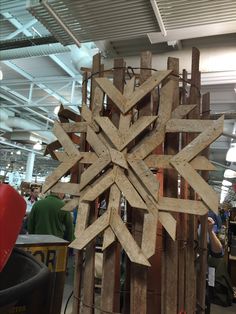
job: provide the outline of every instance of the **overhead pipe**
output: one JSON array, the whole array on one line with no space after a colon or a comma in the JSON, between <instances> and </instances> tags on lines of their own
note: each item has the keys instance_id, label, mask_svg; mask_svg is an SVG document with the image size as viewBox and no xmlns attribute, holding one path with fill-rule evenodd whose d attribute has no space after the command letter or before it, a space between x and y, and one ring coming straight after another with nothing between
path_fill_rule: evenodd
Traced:
<instances>
[{"instance_id":1,"label":"overhead pipe","mask_svg":"<svg viewBox=\"0 0 236 314\"><path fill-rule=\"evenodd\" d=\"M6 121L5 122L7 126L13 129L16 128L21 129L27 131L31 131L31 129L37 129L41 128L37 124L27 120L20 118L16 117L12 117L14 118L11 118ZM33 132L44 138L46 141L51 142L55 140L55 138L53 134L51 132L47 131L35 131Z\"/></svg>"},{"instance_id":2,"label":"overhead pipe","mask_svg":"<svg viewBox=\"0 0 236 314\"><path fill-rule=\"evenodd\" d=\"M12 147L17 148L21 150L26 150L24 151L32 152L39 155L43 156L44 154L38 151L31 149L28 148L24 146L12 143L12 142L0 140L0 144L6 145Z\"/></svg>"},{"instance_id":3,"label":"overhead pipe","mask_svg":"<svg viewBox=\"0 0 236 314\"><path fill-rule=\"evenodd\" d=\"M12 49L6 50L2 50L0 54L0 61L9 60L24 58L40 56L47 56L53 54L61 53L70 52L70 48L62 46L59 42L54 44L48 45L40 45L22 48Z\"/></svg>"}]
</instances>

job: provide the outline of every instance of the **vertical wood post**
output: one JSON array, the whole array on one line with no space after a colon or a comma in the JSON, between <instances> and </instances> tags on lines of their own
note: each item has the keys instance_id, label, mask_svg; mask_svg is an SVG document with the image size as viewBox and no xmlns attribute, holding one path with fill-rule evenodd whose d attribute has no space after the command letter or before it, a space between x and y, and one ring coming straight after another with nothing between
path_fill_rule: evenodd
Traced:
<instances>
[{"instance_id":1,"label":"vertical wood post","mask_svg":"<svg viewBox=\"0 0 236 314\"><path fill-rule=\"evenodd\" d=\"M197 279L197 299L199 306L197 314L204 314L205 312L205 307L206 287L206 283L207 261L207 224L208 226L207 218L208 214L205 215L200 217L201 230L200 233L199 244L200 248L199 267ZM210 95L211 94L207 93L203 95L202 100L202 119L210 119ZM202 171L202 177L207 181L209 176L209 172L207 171ZM208 148L206 149L205 149L202 155L203 155L208 158L209 152L209 148Z\"/></svg>"},{"instance_id":2,"label":"vertical wood post","mask_svg":"<svg viewBox=\"0 0 236 314\"><path fill-rule=\"evenodd\" d=\"M188 215L188 243L186 255L186 275L185 308L187 313L191 314L195 313L196 307L196 278L195 259L194 242L196 239L196 220L194 215ZM200 97L201 99L200 90L200 80L199 63L200 53L197 48L192 48L192 60L191 79L191 83L189 99L189 104L197 104L196 108L187 116L191 119L198 119L200 116ZM190 194L190 199L195 199L195 195L194 191L190 188L189 190ZM193 133L188 136L188 142L192 141L195 137L197 136Z\"/></svg>"},{"instance_id":3,"label":"vertical wood post","mask_svg":"<svg viewBox=\"0 0 236 314\"><path fill-rule=\"evenodd\" d=\"M166 232L165 242L165 246L163 254L162 264L163 272L162 281L163 285L162 298L162 314L175 314L177 310L178 296L178 241L174 242ZM178 176L177 172L172 169L164 171L164 196L173 197L178 197ZM165 153L171 155L177 154L179 147L179 135L174 133L172 134L167 134L165 144ZM175 90L173 106L173 111L179 104L179 79L175 75L170 77L175 83ZM179 60L175 58L168 57L168 69L173 70L173 74L179 76ZM175 215L175 218L178 219L178 215Z\"/></svg>"},{"instance_id":4,"label":"vertical wood post","mask_svg":"<svg viewBox=\"0 0 236 314\"><path fill-rule=\"evenodd\" d=\"M147 267L131 263L131 284L130 289L131 293L130 308L130 314L143 313L143 314L147 313ZM143 222L143 214L138 211L132 211L132 220L133 236L137 243L141 246ZM143 52L141 55L141 63L140 67L143 68L140 72L140 84L142 84L147 78L151 76L151 69L152 56L150 52ZM151 103L150 95L148 95L142 100L142 104L140 105L139 116L150 115L152 114Z\"/></svg>"},{"instance_id":5,"label":"vertical wood post","mask_svg":"<svg viewBox=\"0 0 236 314\"><path fill-rule=\"evenodd\" d=\"M113 312L111 311L120 312L120 246L118 243L114 243L106 249L103 253L103 272L102 285L101 306L102 310ZM114 59L114 80L113 82L116 88L122 93L124 86L125 64L124 59ZM117 127L119 123L119 115L115 109L115 105L113 108L112 101L109 105L112 113L111 120Z\"/></svg>"}]
</instances>

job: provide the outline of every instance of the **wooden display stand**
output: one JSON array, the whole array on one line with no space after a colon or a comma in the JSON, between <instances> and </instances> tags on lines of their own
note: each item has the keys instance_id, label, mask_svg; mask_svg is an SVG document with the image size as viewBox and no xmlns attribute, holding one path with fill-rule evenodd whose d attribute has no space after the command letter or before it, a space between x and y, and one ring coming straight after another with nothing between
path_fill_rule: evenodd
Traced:
<instances>
[{"instance_id":1,"label":"wooden display stand","mask_svg":"<svg viewBox=\"0 0 236 314\"><path fill-rule=\"evenodd\" d=\"M209 209L218 212L218 197L198 171L215 170L206 155L199 155L223 133L223 116L217 120L200 120L200 107L201 99L200 90L199 51L194 47L192 61L192 77L189 81L185 71L181 91L179 87L179 70L178 59L169 58L167 71L152 71L151 53L146 52L141 55L140 72L129 75L123 58L115 60L113 71L104 71L99 54L95 56L91 73L84 73L83 102L79 116L61 107L59 118L60 122L55 122L53 131L58 140L47 146L47 152L62 163L46 180L42 190L67 193L74 197L63 208L69 211L78 205L78 216L75 233L76 239L69 245L78 250L76 261L73 314L82 313L94 313L95 308L100 309L101 313L114 313L150 314L155 313L172 314L181 312L191 314L196 312L196 278L194 242L196 238L196 228L195 215L205 216ZM103 273L100 305L95 302L94 283L94 260L96 237L103 233ZM205 257L201 259L202 279L197 283L200 288L198 313L204 313L205 268L206 262ZM121 248L125 258L125 287L120 286L120 262ZM100 216L98 215L97 201L105 197L108 209ZM126 222L121 217L120 201L121 196L125 197L127 203ZM61 183L59 178L72 169L74 179L69 183ZM202 248L206 243L206 219L202 219ZM90 103L87 104L87 82L91 74ZM82 266L82 252L85 248L85 267ZM181 191L178 190L178 180L181 176ZM190 92L188 96L186 86L190 83ZM205 109L209 104L209 100L205 99ZM113 82L109 79L112 72L114 76ZM185 135L180 143L180 134Z\"/></svg>"}]
</instances>

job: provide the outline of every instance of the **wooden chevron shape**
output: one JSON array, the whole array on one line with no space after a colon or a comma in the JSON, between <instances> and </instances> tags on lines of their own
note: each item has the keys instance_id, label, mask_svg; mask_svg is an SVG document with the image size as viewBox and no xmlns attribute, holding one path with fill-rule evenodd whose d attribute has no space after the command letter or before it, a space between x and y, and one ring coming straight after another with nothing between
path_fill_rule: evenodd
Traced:
<instances>
[{"instance_id":1,"label":"wooden chevron shape","mask_svg":"<svg viewBox=\"0 0 236 314\"><path fill-rule=\"evenodd\" d=\"M213 124L213 120L193 120L189 119L185 120L181 119L171 119L167 122L166 127L166 133L186 132L189 133L198 133L202 132L207 129Z\"/></svg>"},{"instance_id":2,"label":"wooden chevron shape","mask_svg":"<svg viewBox=\"0 0 236 314\"><path fill-rule=\"evenodd\" d=\"M66 182L68 183L62 182L57 182L53 187L51 190L52 192L59 193L63 193L70 194L72 196L80 196L80 185L76 183L72 183Z\"/></svg>"},{"instance_id":3,"label":"wooden chevron shape","mask_svg":"<svg viewBox=\"0 0 236 314\"><path fill-rule=\"evenodd\" d=\"M95 121L97 122L104 132L109 138L116 148L120 151L122 150L134 139L145 129L152 123L156 120L157 116L141 116L135 123L131 125L129 129L124 132L120 129L117 129L108 117L95 117Z\"/></svg>"},{"instance_id":4,"label":"wooden chevron shape","mask_svg":"<svg viewBox=\"0 0 236 314\"><path fill-rule=\"evenodd\" d=\"M120 190L124 195L126 199L132 207L137 208L144 210L147 210L146 204L144 202L134 187L128 179L126 175L118 168L117 169L117 173L115 178L115 182Z\"/></svg>"},{"instance_id":5,"label":"wooden chevron shape","mask_svg":"<svg viewBox=\"0 0 236 314\"><path fill-rule=\"evenodd\" d=\"M181 119L190 113L197 105L195 104L191 105L180 105L175 108L172 112L171 117L173 119Z\"/></svg>"},{"instance_id":6,"label":"wooden chevron shape","mask_svg":"<svg viewBox=\"0 0 236 314\"><path fill-rule=\"evenodd\" d=\"M170 169L174 167L170 165L170 161L173 157L173 155L156 155L152 154L154 155L149 155L144 161L146 165L150 168L157 168ZM198 156L196 157L190 161L190 163L195 170L204 170L211 171L216 170L216 168L206 157L202 156Z\"/></svg>"},{"instance_id":7,"label":"wooden chevron shape","mask_svg":"<svg viewBox=\"0 0 236 314\"><path fill-rule=\"evenodd\" d=\"M51 188L62 178L65 173L69 170L78 162L81 157L80 155L76 155L78 156L68 157L68 161L66 162L61 163L46 179L44 184L42 188L42 193L45 193Z\"/></svg>"},{"instance_id":8,"label":"wooden chevron shape","mask_svg":"<svg viewBox=\"0 0 236 314\"><path fill-rule=\"evenodd\" d=\"M82 200L87 201L93 201L101 194L109 188L115 181L115 175L113 170L108 170L108 171L99 177L92 185L87 187L87 189L86 193L82 196L81 197L81 202Z\"/></svg>"},{"instance_id":9,"label":"wooden chevron shape","mask_svg":"<svg viewBox=\"0 0 236 314\"><path fill-rule=\"evenodd\" d=\"M108 149L104 143L97 135L89 125L87 128L87 135L86 140L91 146L97 155L98 156L105 155L103 154L108 152Z\"/></svg>"},{"instance_id":10,"label":"wooden chevron shape","mask_svg":"<svg viewBox=\"0 0 236 314\"><path fill-rule=\"evenodd\" d=\"M191 142L185 147L176 155L172 158L171 165L172 163L173 162L179 162L190 161L204 149L207 147L220 136L223 132L224 121L224 117L222 116L217 120L213 121L211 125Z\"/></svg>"},{"instance_id":11,"label":"wooden chevron shape","mask_svg":"<svg viewBox=\"0 0 236 314\"><path fill-rule=\"evenodd\" d=\"M109 198L109 200L107 210L110 211L113 209L116 210L117 214L121 213L120 212L120 201L121 195L120 191L116 185L117 184L113 184L110 189ZM105 231L104 233L103 240L103 245L102 250L104 250L108 247L114 242L116 238L114 233L111 228L112 227L108 227Z\"/></svg>"},{"instance_id":12,"label":"wooden chevron shape","mask_svg":"<svg viewBox=\"0 0 236 314\"><path fill-rule=\"evenodd\" d=\"M157 86L161 83L161 81L167 77L171 72L170 70L166 71L159 71L155 73L148 79L127 98L122 94L121 94L119 90L106 78L96 78L96 82L100 87L108 96L114 103L120 111L124 114L131 110L139 101Z\"/></svg>"},{"instance_id":13,"label":"wooden chevron shape","mask_svg":"<svg viewBox=\"0 0 236 314\"><path fill-rule=\"evenodd\" d=\"M80 157L78 160L82 158L80 155L80 153L77 148L75 144L73 143L71 139L64 130L61 125L58 121L55 121L53 129L53 132L58 139L65 151L69 156L76 156Z\"/></svg>"},{"instance_id":14,"label":"wooden chevron shape","mask_svg":"<svg viewBox=\"0 0 236 314\"><path fill-rule=\"evenodd\" d=\"M209 208L210 209L216 213L218 213L218 197L216 193L207 183L193 168L188 162L186 162L170 161L173 166L178 172L188 183L198 194Z\"/></svg>"},{"instance_id":15,"label":"wooden chevron shape","mask_svg":"<svg viewBox=\"0 0 236 314\"><path fill-rule=\"evenodd\" d=\"M111 162L111 158L109 153L106 153L102 155L91 165L82 173L80 183L80 188L81 190L91 181L106 167L107 167L110 162Z\"/></svg>"},{"instance_id":16,"label":"wooden chevron shape","mask_svg":"<svg viewBox=\"0 0 236 314\"><path fill-rule=\"evenodd\" d=\"M132 159L128 159L128 162L131 167L135 173L141 183L142 184L143 184L147 192L150 193L153 198L157 201L159 196L159 183L153 174L146 165L143 160Z\"/></svg>"},{"instance_id":17,"label":"wooden chevron shape","mask_svg":"<svg viewBox=\"0 0 236 314\"><path fill-rule=\"evenodd\" d=\"M162 87L160 94L160 106L158 114L159 118L158 117L158 122L156 128L144 137L132 150L130 156L132 158L142 159L146 158L149 154L153 152L153 150L163 142L165 137L165 125L171 116L172 108L174 93L174 83L171 79L171 81L167 82L164 87Z\"/></svg>"}]
</instances>

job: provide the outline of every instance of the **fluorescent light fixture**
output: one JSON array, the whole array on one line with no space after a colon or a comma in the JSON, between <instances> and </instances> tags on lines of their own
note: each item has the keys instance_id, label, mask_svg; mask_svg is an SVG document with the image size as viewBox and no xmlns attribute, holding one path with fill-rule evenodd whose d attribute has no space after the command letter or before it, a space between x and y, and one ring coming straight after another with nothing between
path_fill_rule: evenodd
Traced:
<instances>
[{"instance_id":1,"label":"fluorescent light fixture","mask_svg":"<svg viewBox=\"0 0 236 314\"><path fill-rule=\"evenodd\" d=\"M41 150L42 148L42 143L40 142L36 142L38 143L34 144L33 149L37 150Z\"/></svg>"},{"instance_id":2,"label":"fluorescent light fixture","mask_svg":"<svg viewBox=\"0 0 236 314\"><path fill-rule=\"evenodd\" d=\"M226 161L232 162L236 162L236 143L233 143L229 149L226 155Z\"/></svg>"},{"instance_id":3,"label":"fluorescent light fixture","mask_svg":"<svg viewBox=\"0 0 236 314\"><path fill-rule=\"evenodd\" d=\"M58 115L59 109L60 111L60 106L59 105L55 107L54 110L54 114Z\"/></svg>"},{"instance_id":4,"label":"fluorescent light fixture","mask_svg":"<svg viewBox=\"0 0 236 314\"><path fill-rule=\"evenodd\" d=\"M224 173L224 177L227 178L236 178L236 171L230 169L226 169Z\"/></svg>"},{"instance_id":5,"label":"fluorescent light fixture","mask_svg":"<svg viewBox=\"0 0 236 314\"><path fill-rule=\"evenodd\" d=\"M17 155L21 155L21 151L19 150L17 150L16 153Z\"/></svg>"},{"instance_id":6,"label":"fluorescent light fixture","mask_svg":"<svg viewBox=\"0 0 236 314\"><path fill-rule=\"evenodd\" d=\"M226 187L231 186L232 186L232 183L231 182L227 180L223 180L222 183L223 186L228 186Z\"/></svg>"}]
</instances>

